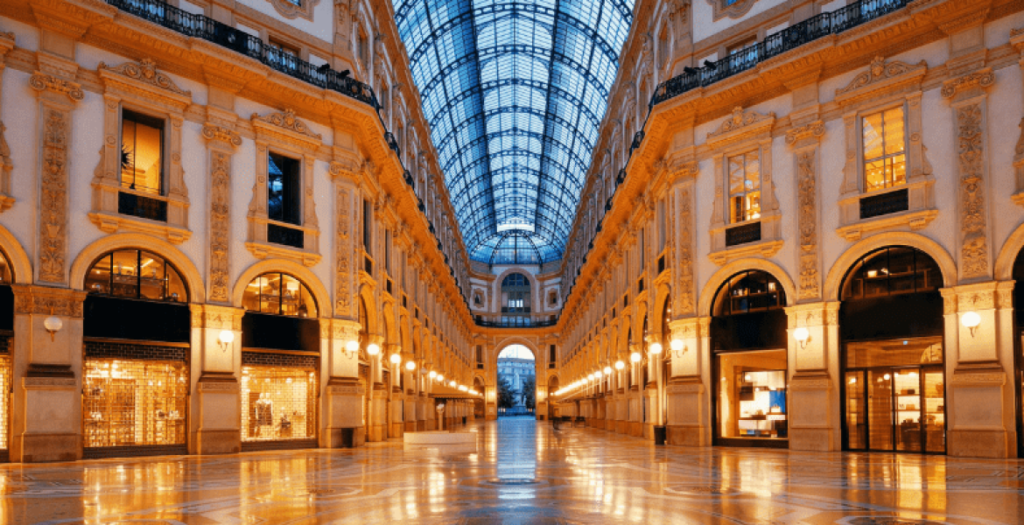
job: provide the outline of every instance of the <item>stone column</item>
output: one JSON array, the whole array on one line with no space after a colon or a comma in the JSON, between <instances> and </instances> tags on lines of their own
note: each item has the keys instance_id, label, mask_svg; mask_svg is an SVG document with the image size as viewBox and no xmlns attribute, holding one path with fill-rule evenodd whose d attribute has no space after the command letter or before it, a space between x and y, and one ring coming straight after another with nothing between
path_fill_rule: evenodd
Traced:
<instances>
[{"instance_id":1,"label":"stone column","mask_svg":"<svg viewBox=\"0 0 1024 525\"><path fill-rule=\"evenodd\" d=\"M367 419L367 441L373 442L386 440L388 432L387 407L390 385L383 383L382 360L384 356L383 351L375 356L369 356L371 372L370 370L372 389L368 392L369 400L369 413ZM367 339L367 344L376 344L380 346L383 342L383 337L378 335L369 335Z\"/></svg>"},{"instance_id":2,"label":"stone column","mask_svg":"<svg viewBox=\"0 0 1024 525\"><path fill-rule=\"evenodd\" d=\"M87 293L66 289L27 285L13 285L15 304L13 366L10 458L12 462L75 461L82 458L82 417L81 402L83 359L83 303ZM61 320L61 330L49 333L43 322L51 316Z\"/></svg>"},{"instance_id":3,"label":"stone column","mask_svg":"<svg viewBox=\"0 0 1024 525\"><path fill-rule=\"evenodd\" d=\"M192 387L190 452L196 454L220 454L241 452L241 405L239 377L241 367L242 329L243 309L211 304L194 304L190 306L192 315L191 358L191 373ZM231 343L224 343L225 339L231 339Z\"/></svg>"},{"instance_id":4,"label":"stone column","mask_svg":"<svg viewBox=\"0 0 1024 525\"><path fill-rule=\"evenodd\" d=\"M366 440L365 414L363 414L363 397L366 393L366 389L359 381L359 351L349 351L349 345L354 342L358 345L359 326L357 321L337 319L320 319L323 337L321 348L323 376L327 378L323 389L323 418L320 444L321 448L351 448L361 446Z\"/></svg>"},{"instance_id":5,"label":"stone column","mask_svg":"<svg viewBox=\"0 0 1024 525\"><path fill-rule=\"evenodd\" d=\"M786 308L788 323L788 402L789 448L796 450L832 451L841 449L841 423L842 411L839 406L841 380L832 380L839 377L839 365L840 347L838 323L839 303L814 302ZM802 342L796 339L797 330L806 331L807 338Z\"/></svg>"},{"instance_id":6,"label":"stone column","mask_svg":"<svg viewBox=\"0 0 1024 525\"><path fill-rule=\"evenodd\" d=\"M709 335L710 317L691 317L670 322L673 338L683 342L682 350L673 350L671 357L671 377L667 386L667 438L669 444L693 446L707 446L711 444L710 409L710 400L706 385L710 384L710 362Z\"/></svg>"}]
</instances>

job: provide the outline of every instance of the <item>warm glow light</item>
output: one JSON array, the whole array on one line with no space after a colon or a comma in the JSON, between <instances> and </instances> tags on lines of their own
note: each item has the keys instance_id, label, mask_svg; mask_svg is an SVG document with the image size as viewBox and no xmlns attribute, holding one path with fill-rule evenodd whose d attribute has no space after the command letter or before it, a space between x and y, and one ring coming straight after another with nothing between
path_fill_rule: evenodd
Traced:
<instances>
[{"instance_id":1,"label":"warm glow light","mask_svg":"<svg viewBox=\"0 0 1024 525\"><path fill-rule=\"evenodd\" d=\"M604 371L604 374L609 375L612 373L612 369L610 366L606 366L603 371Z\"/></svg>"},{"instance_id":2,"label":"warm glow light","mask_svg":"<svg viewBox=\"0 0 1024 525\"><path fill-rule=\"evenodd\" d=\"M53 341L55 333L62 329L63 323L61 319L55 316L51 315L43 321L44 327L51 336L51 341Z\"/></svg>"},{"instance_id":3,"label":"warm glow light","mask_svg":"<svg viewBox=\"0 0 1024 525\"><path fill-rule=\"evenodd\" d=\"M617 370L621 370L625 367L625 363L621 360L620 360L615 363L615 367Z\"/></svg>"},{"instance_id":4,"label":"warm glow light","mask_svg":"<svg viewBox=\"0 0 1024 525\"><path fill-rule=\"evenodd\" d=\"M434 371L430 371L428 375L430 379L432 379L436 378L438 374Z\"/></svg>"},{"instance_id":5,"label":"warm glow light","mask_svg":"<svg viewBox=\"0 0 1024 525\"><path fill-rule=\"evenodd\" d=\"M359 342L354 340L352 340L347 343L346 344L346 350L351 353L355 353L358 352L359 348Z\"/></svg>"},{"instance_id":6,"label":"warm glow light","mask_svg":"<svg viewBox=\"0 0 1024 525\"><path fill-rule=\"evenodd\" d=\"M379 355L380 351L380 347L376 344L374 343L370 343L367 347L367 354L371 356Z\"/></svg>"},{"instance_id":7,"label":"warm glow light","mask_svg":"<svg viewBox=\"0 0 1024 525\"><path fill-rule=\"evenodd\" d=\"M796 341L802 344L808 340L809 336L809 331L804 327L799 327L794 330L793 334Z\"/></svg>"},{"instance_id":8,"label":"warm glow light","mask_svg":"<svg viewBox=\"0 0 1024 525\"><path fill-rule=\"evenodd\" d=\"M649 346L649 353L653 355L657 355L661 354L663 349L661 344L657 342L653 343Z\"/></svg>"},{"instance_id":9,"label":"warm glow light","mask_svg":"<svg viewBox=\"0 0 1024 525\"><path fill-rule=\"evenodd\" d=\"M397 354L392 354L389 359L391 363L398 364L401 362L401 358L400 354L395 353Z\"/></svg>"},{"instance_id":10,"label":"warm glow light","mask_svg":"<svg viewBox=\"0 0 1024 525\"><path fill-rule=\"evenodd\" d=\"M630 356L630 360L634 363L639 363L642 359L642 355L638 352L633 352Z\"/></svg>"},{"instance_id":11,"label":"warm glow light","mask_svg":"<svg viewBox=\"0 0 1024 525\"><path fill-rule=\"evenodd\" d=\"M229 345L233 343L235 336L234 332L227 330L222 330L218 336L219 342L225 345Z\"/></svg>"},{"instance_id":12,"label":"warm glow light","mask_svg":"<svg viewBox=\"0 0 1024 525\"><path fill-rule=\"evenodd\" d=\"M468 388L465 386L464 385L460 385L458 388L460 391L464 392L468 391Z\"/></svg>"},{"instance_id":13,"label":"warm glow light","mask_svg":"<svg viewBox=\"0 0 1024 525\"><path fill-rule=\"evenodd\" d=\"M593 381L594 379L594 374L589 374L587 377L587 378L589 381Z\"/></svg>"},{"instance_id":14,"label":"warm glow light","mask_svg":"<svg viewBox=\"0 0 1024 525\"><path fill-rule=\"evenodd\" d=\"M672 351L678 352L684 350L684 342L680 339L673 339L670 343L670 347Z\"/></svg>"},{"instance_id":15,"label":"warm glow light","mask_svg":"<svg viewBox=\"0 0 1024 525\"><path fill-rule=\"evenodd\" d=\"M443 383L444 377L442 374L438 373L436 377L437 380Z\"/></svg>"},{"instance_id":16,"label":"warm glow light","mask_svg":"<svg viewBox=\"0 0 1024 525\"><path fill-rule=\"evenodd\" d=\"M415 362L410 360L406 363L406 367L408 371L412 371L415 370L416 366Z\"/></svg>"},{"instance_id":17,"label":"warm glow light","mask_svg":"<svg viewBox=\"0 0 1024 525\"><path fill-rule=\"evenodd\" d=\"M454 387L452 388L456 387L457 383L455 382L457 381L451 380L449 384L449 386Z\"/></svg>"},{"instance_id":18,"label":"warm glow light","mask_svg":"<svg viewBox=\"0 0 1024 525\"><path fill-rule=\"evenodd\" d=\"M963 326L970 329L976 328L980 325L981 321L979 314L973 311L963 313L961 320Z\"/></svg>"},{"instance_id":19,"label":"warm glow light","mask_svg":"<svg viewBox=\"0 0 1024 525\"><path fill-rule=\"evenodd\" d=\"M603 376L601 375L603 375L601 370L595 371L594 376L599 379Z\"/></svg>"}]
</instances>

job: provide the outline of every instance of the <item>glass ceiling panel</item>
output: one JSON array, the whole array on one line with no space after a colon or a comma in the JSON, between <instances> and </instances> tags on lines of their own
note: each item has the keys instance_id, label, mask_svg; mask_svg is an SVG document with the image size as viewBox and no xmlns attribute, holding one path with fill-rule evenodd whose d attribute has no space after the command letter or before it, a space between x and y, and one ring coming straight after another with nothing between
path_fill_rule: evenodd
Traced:
<instances>
[{"instance_id":1,"label":"glass ceiling panel","mask_svg":"<svg viewBox=\"0 0 1024 525\"><path fill-rule=\"evenodd\" d=\"M412 74L423 100L423 107L470 258L490 264L539 264L562 258L611 86L618 67L618 56L632 21L633 0L393 0L399 33L410 54Z\"/></svg>"}]
</instances>

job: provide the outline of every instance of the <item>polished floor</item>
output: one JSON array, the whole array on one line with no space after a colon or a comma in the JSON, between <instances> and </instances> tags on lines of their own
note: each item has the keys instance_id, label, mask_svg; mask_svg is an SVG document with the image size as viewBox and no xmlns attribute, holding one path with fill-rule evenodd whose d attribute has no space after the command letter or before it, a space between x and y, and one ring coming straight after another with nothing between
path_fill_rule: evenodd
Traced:
<instances>
[{"instance_id":1,"label":"polished floor","mask_svg":"<svg viewBox=\"0 0 1024 525\"><path fill-rule=\"evenodd\" d=\"M930 456L846 453L825 454L749 449L655 447L644 441L588 428L553 429L549 423L517 418L469 425L479 436L477 449L443 453L435 450L406 450L400 442L376 443L354 450L335 451L319 450L258 453L216 457L189 456L89 461L61 464L0 466L0 523L242 524L403 523L445 524L708 523L899 525L951 523L1024 523L1024 461L969 460Z\"/></svg>"}]
</instances>

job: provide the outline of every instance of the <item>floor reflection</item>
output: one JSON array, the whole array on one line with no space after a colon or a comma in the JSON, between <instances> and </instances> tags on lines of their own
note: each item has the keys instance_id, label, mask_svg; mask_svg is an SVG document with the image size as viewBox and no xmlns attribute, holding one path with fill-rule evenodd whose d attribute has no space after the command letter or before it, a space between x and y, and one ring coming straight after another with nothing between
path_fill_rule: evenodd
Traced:
<instances>
[{"instance_id":1,"label":"floor reflection","mask_svg":"<svg viewBox=\"0 0 1024 525\"><path fill-rule=\"evenodd\" d=\"M462 524L516 523L811 523L868 524L1024 523L1024 461L971 460L930 456L852 453L826 454L750 449L655 447L642 440L593 429L564 427L556 432L549 423L520 418L470 425L479 435L477 448L457 451L405 449L400 442L377 443L355 450L273 452L203 458L191 456L92 461L50 465L0 465L0 523L305 524L387 523Z\"/></svg>"}]
</instances>

